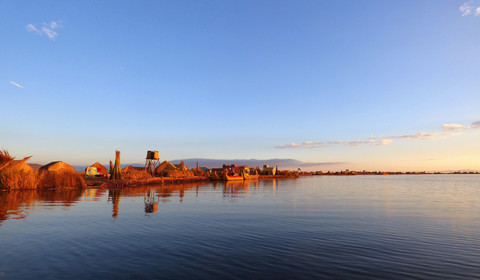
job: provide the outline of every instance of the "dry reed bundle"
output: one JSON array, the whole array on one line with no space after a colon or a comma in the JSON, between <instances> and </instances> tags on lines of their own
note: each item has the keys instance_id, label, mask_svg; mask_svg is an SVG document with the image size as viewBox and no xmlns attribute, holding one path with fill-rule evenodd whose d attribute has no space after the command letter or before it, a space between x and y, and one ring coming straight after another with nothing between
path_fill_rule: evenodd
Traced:
<instances>
[{"instance_id":1,"label":"dry reed bundle","mask_svg":"<svg viewBox=\"0 0 480 280\"><path fill-rule=\"evenodd\" d=\"M5 150L1 151L0 149L0 170L6 167L8 164L12 162L14 158L13 158L9 155L8 151Z\"/></svg>"},{"instance_id":2,"label":"dry reed bundle","mask_svg":"<svg viewBox=\"0 0 480 280\"><path fill-rule=\"evenodd\" d=\"M120 165L120 151L116 150L115 164L111 173L110 180L122 180L123 178Z\"/></svg>"}]
</instances>

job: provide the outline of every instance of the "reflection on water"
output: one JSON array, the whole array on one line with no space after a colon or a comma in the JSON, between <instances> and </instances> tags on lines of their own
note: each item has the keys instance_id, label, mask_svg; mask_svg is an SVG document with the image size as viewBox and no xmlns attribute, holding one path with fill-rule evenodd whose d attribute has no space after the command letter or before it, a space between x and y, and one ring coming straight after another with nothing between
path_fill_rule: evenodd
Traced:
<instances>
[{"instance_id":1,"label":"reflection on water","mask_svg":"<svg viewBox=\"0 0 480 280\"><path fill-rule=\"evenodd\" d=\"M27 215L27 210L38 207L59 206L63 206L64 208L68 208L74 205L82 196L84 192L83 190L57 191L31 190L20 191L0 191L0 226L2 221L10 219L24 219ZM97 195L103 195L101 192Z\"/></svg>"},{"instance_id":2,"label":"reflection on water","mask_svg":"<svg viewBox=\"0 0 480 280\"><path fill-rule=\"evenodd\" d=\"M311 177L289 180L269 180L159 186L107 190L97 189L62 191L0 191L0 279L25 279L38 278L55 279L154 278L183 279L187 278L206 279L219 278L342 279L412 279L480 279L480 176L391 176Z\"/></svg>"},{"instance_id":3,"label":"reflection on water","mask_svg":"<svg viewBox=\"0 0 480 280\"><path fill-rule=\"evenodd\" d=\"M178 197L178 202L182 202L186 191L194 191L197 198L199 197L201 188L209 188L213 186L213 189L222 188L222 193L224 198L228 198L247 197L251 189L258 190L259 186L259 180L252 180L248 181L216 181L211 184L198 183L194 184L171 185L161 186L152 186L135 188L113 189L99 189L95 188L80 190L50 191L34 190L8 191L0 192L0 222L9 219L21 219L25 218L27 214L26 210L37 207L54 206L63 206L66 208L73 206L78 200L89 201L98 201L108 192L108 201L112 203L112 217L117 218L119 213L121 197L144 197L144 209L145 213L154 213L158 212L158 203L163 203L172 202L171 198ZM273 193L276 191L277 179L262 181L264 188L272 188Z\"/></svg>"}]
</instances>

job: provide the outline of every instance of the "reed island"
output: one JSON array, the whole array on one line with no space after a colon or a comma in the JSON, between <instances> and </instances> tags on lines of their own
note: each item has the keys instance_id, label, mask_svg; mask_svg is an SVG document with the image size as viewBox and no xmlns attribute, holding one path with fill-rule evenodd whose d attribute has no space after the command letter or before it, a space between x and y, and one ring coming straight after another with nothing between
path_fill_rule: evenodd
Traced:
<instances>
[{"instance_id":1,"label":"reed island","mask_svg":"<svg viewBox=\"0 0 480 280\"><path fill-rule=\"evenodd\" d=\"M74 167L62 161L55 161L42 166L30 165L26 162L32 157L27 157L18 160L9 154L7 150L0 150L0 190L29 189L40 189L57 190L94 187L103 188L114 188L135 187L149 185L181 184L199 182L207 182L213 180L238 181L277 178L297 178L301 175L297 172L289 171L267 166L251 168L247 166L234 165L224 165L218 168L206 168L197 166L190 169L182 162L176 165L166 161L160 163L158 151L147 151L145 167L129 166L121 168L120 151L116 151L114 162L110 161L109 168L98 162L86 167L84 172L76 171Z\"/></svg>"}]
</instances>

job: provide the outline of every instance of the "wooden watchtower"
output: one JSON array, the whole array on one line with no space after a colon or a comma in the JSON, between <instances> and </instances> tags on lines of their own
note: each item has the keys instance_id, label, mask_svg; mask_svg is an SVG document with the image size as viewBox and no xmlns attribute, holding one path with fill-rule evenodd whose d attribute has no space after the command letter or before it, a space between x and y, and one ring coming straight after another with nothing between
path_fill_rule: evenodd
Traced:
<instances>
[{"instance_id":1,"label":"wooden watchtower","mask_svg":"<svg viewBox=\"0 0 480 280\"><path fill-rule=\"evenodd\" d=\"M157 151L147 151L146 161L145 166L145 170L150 174L152 174L156 167L160 164L159 161L159 152Z\"/></svg>"}]
</instances>

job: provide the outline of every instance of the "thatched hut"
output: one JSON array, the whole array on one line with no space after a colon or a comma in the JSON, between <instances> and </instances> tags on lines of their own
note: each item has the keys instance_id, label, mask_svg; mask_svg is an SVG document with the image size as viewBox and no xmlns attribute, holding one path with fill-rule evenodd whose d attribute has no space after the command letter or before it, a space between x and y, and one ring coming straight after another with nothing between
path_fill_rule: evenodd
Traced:
<instances>
[{"instance_id":1,"label":"thatched hut","mask_svg":"<svg viewBox=\"0 0 480 280\"><path fill-rule=\"evenodd\" d=\"M31 157L27 157L22 160L12 160L0 170L0 188L13 189L32 189L37 187L37 180L33 169L25 162Z\"/></svg>"},{"instance_id":2,"label":"thatched hut","mask_svg":"<svg viewBox=\"0 0 480 280\"><path fill-rule=\"evenodd\" d=\"M82 176L76 173L74 167L62 161L56 161L43 166L39 170L39 175L38 188L53 188L57 189L70 188L82 188L86 186L85 182Z\"/></svg>"},{"instance_id":3,"label":"thatched hut","mask_svg":"<svg viewBox=\"0 0 480 280\"><path fill-rule=\"evenodd\" d=\"M26 158L22 160L15 160L13 161L5 167L2 171L9 171L22 172L33 173L33 168L29 166L26 162L27 159L28 161L28 158Z\"/></svg>"},{"instance_id":4,"label":"thatched hut","mask_svg":"<svg viewBox=\"0 0 480 280\"><path fill-rule=\"evenodd\" d=\"M98 162L97 162L93 164L89 167L96 167L97 169L97 173L102 174L100 175L106 176L108 173L108 169L104 166Z\"/></svg>"},{"instance_id":5,"label":"thatched hut","mask_svg":"<svg viewBox=\"0 0 480 280\"><path fill-rule=\"evenodd\" d=\"M53 172L68 172L75 173L75 168L72 166L62 161L55 161L43 166L38 170L41 172L46 172L44 171Z\"/></svg>"},{"instance_id":6,"label":"thatched hut","mask_svg":"<svg viewBox=\"0 0 480 280\"><path fill-rule=\"evenodd\" d=\"M167 161L165 161L155 168L154 173L155 176L161 176L165 175L168 171L176 171L177 169L173 164Z\"/></svg>"},{"instance_id":7,"label":"thatched hut","mask_svg":"<svg viewBox=\"0 0 480 280\"><path fill-rule=\"evenodd\" d=\"M163 171L162 177L163 176L177 178L183 178L190 177L194 176L194 172L189 170L185 165L183 161L182 160L180 164L173 165L177 169L173 170Z\"/></svg>"}]
</instances>

